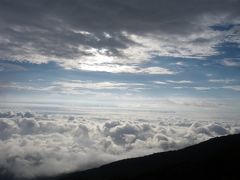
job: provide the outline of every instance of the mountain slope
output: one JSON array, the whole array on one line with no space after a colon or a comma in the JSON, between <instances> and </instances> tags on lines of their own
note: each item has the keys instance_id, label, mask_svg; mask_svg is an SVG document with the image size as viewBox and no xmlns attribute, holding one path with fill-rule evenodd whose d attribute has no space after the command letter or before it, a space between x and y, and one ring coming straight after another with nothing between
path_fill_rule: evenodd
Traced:
<instances>
[{"instance_id":1,"label":"mountain slope","mask_svg":"<svg viewBox=\"0 0 240 180\"><path fill-rule=\"evenodd\" d=\"M240 174L239 170L240 164L240 134L236 135L231 135L223 137L214 138L202 143L176 151L174 151L159 153L143 157L123 160L116 162L97 168L81 172L72 173L54 178L50 178L51 180L55 179L62 180L98 180L143 179L153 180L158 179L219 179L240 179Z\"/></svg>"}]
</instances>

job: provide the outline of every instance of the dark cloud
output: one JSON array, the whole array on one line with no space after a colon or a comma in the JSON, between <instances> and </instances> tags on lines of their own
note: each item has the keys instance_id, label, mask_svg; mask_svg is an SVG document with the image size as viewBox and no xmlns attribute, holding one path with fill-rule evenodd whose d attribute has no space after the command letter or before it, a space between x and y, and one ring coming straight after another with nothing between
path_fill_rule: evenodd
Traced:
<instances>
[{"instance_id":1,"label":"dark cloud","mask_svg":"<svg viewBox=\"0 0 240 180\"><path fill-rule=\"evenodd\" d=\"M140 63L144 60L148 60L157 55L167 55L189 57L197 56L199 57L213 55L217 53L214 49L217 45L223 41L223 37L210 29L209 27L216 24L237 24L240 20L240 1L236 0L186 0L182 1L174 0L130 0L126 1L118 0L73 0L65 1L61 0L41 1L33 0L29 1L17 0L0 0L0 32L1 36L0 47L1 59L16 60L26 60L35 63L39 63L51 61L55 61L66 67L77 66L86 63L84 61L85 57L93 58L100 54L106 57L121 58L125 58L125 60L113 60L108 63ZM146 41L152 41L156 38L158 47L143 43ZM142 51L144 55L139 57L139 51ZM92 60L87 60L88 65ZM79 66L79 70L85 67ZM96 49L93 53L92 49ZM212 34L209 38L209 33ZM193 50L196 45L195 51Z\"/></svg>"},{"instance_id":2,"label":"dark cloud","mask_svg":"<svg viewBox=\"0 0 240 180\"><path fill-rule=\"evenodd\" d=\"M79 0L75 0L65 1L61 0L45 1L47 0L39 1L34 0L32 1L1 0L1 17L4 17L3 21L7 23L23 26L25 26L39 30L51 32L51 30L60 31L70 27L91 32L117 32L126 30L134 33L139 32L162 31L177 33L190 30L186 26L194 28L192 25L193 21L204 17L204 15L211 15L215 16L220 15L226 15L230 18L238 18L239 14L239 8L240 2L236 0L203 0L199 1L187 0L182 1L172 0L171 1L165 0L152 0L148 1L142 0L132 0L128 1L112 0L91 0L87 1Z\"/></svg>"}]
</instances>

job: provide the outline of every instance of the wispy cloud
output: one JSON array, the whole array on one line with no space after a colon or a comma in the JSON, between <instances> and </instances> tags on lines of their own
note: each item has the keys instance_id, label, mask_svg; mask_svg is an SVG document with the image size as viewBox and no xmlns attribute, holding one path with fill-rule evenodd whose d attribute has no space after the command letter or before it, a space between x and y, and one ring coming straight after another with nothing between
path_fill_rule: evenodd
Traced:
<instances>
[{"instance_id":1,"label":"wispy cloud","mask_svg":"<svg viewBox=\"0 0 240 180\"><path fill-rule=\"evenodd\" d=\"M202 87L198 86L200 87L190 87L196 90L203 91L212 90L210 89L215 89L215 87Z\"/></svg>"},{"instance_id":2,"label":"wispy cloud","mask_svg":"<svg viewBox=\"0 0 240 180\"><path fill-rule=\"evenodd\" d=\"M63 81L57 81L46 84L40 85L30 82L26 83L13 82L11 83L2 83L0 84L0 88L5 89L23 90L32 91L46 92L53 93L74 94L85 95L83 94L96 95L103 95L104 93L108 94L115 90L126 92L139 92L143 90L148 89L145 84L139 83L133 83L111 82L106 81L98 82L88 81L74 80L67 80ZM107 92L101 92L103 91L109 91Z\"/></svg>"},{"instance_id":3,"label":"wispy cloud","mask_svg":"<svg viewBox=\"0 0 240 180\"><path fill-rule=\"evenodd\" d=\"M169 83L162 81L153 81L153 83L161 85L167 85Z\"/></svg>"},{"instance_id":4,"label":"wispy cloud","mask_svg":"<svg viewBox=\"0 0 240 180\"><path fill-rule=\"evenodd\" d=\"M236 91L240 91L240 85L233 85L231 86L225 86L222 88L230 89Z\"/></svg>"},{"instance_id":5,"label":"wispy cloud","mask_svg":"<svg viewBox=\"0 0 240 180\"><path fill-rule=\"evenodd\" d=\"M27 69L26 68L22 66L9 63L0 63L0 72L3 71L26 71Z\"/></svg>"},{"instance_id":6,"label":"wispy cloud","mask_svg":"<svg viewBox=\"0 0 240 180\"><path fill-rule=\"evenodd\" d=\"M75 66L75 64L67 65L72 69L76 69L74 68L80 69L86 71L97 71L101 72L120 73L125 73L142 74L157 74L164 75L164 74L168 75L172 75L177 73L167 68L159 67L144 67L146 68L135 66L137 65L125 65L113 64L109 63L111 64L82 64Z\"/></svg>"},{"instance_id":7,"label":"wispy cloud","mask_svg":"<svg viewBox=\"0 0 240 180\"><path fill-rule=\"evenodd\" d=\"M168 80L164 81L153 81L153 83L161 85L167 85L182 84L192 84L193 82L189 80L177 80L179 81L173 80Z\"/></svg>"},{"instance_id":8,"label":"wispy cloud","mask_svg":"<svg viewBox=\"0 0 240 180\"><path fill-rule=\"evenodd\" d=\"M225 59L221 61L221 64L225 66L232 67L240 67L240 58L227 58L229 59Z\"/></svg>"},{"instance_id":9,"label":"wispy cloud","mask_svg":"<svg viewBox=\"0 0 240 180\"><path fill-rule=\"evenodd\" d=\"M82 81L78 80L70 80L68 81L60 81L54 82L52 83L52 87L57 88L70 89L74 90L81 89L101 90L111 90L115 89L122 90L138 88L144 88L145 86L144 84L138 83L129 83L111 82L106 82L108 81L102 82Z\"/></svg>"},{"instance_id":10,"label":"wispy cloud","mask_svg":"<svg viewBox=\"0 0 240 180\"><path fill-rule=\"evenodd\" d=\"M184 64L184 63L180 61L176 63L175 64L179 66L183 66Z\"/></svg>"},{"instance_id":11,"label":"wispy cloud","mask_svg":"<svg viewBox=\"0 0 240 180\"><path fill-rule=\"evenodd\" d=\"M237 81L234 79L209 79L208 81L212 83L222 83L226 84L231 83Z\"/></svg>"},{"instance_id":12,"label":"wispy cloud","mask_svg":"<svg viewBox=\"0 0 240 180\"><path fill-rule=\"evenodd\" d=\"M168 83L177 84L191 84L194 82L187 80L183 80L177 81L171 80L167 80Z\"/></svg>"},{"instance_id":13,"label":"wispy cloud","mask_svg":"<svg viewBox=\"0 0 240 180\"><path fill-rule=\"evenodd\" d=\"M178 89L194 89L200 91L205 91L214 90L225 89L229 89L235 91L240 91L240 86L238 85L232 85L230 86L196 86L192 87L182 86L177 86L173 88Z\"/></svg>"}]
</instances>

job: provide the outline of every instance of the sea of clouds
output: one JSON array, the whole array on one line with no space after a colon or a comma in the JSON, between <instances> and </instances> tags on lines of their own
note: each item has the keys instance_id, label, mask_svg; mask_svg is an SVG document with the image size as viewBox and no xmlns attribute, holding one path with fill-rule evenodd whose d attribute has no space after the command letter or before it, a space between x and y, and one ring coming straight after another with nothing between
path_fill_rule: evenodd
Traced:
<instances>
[{"instance_id":1,"label":"sea of clouds","mask_svg":"<svg viewBox=\"0 0 240 180\"><path fill-rule=\"evenodd\" d=\"M28 112L13 112L3 110L0 114L0 167L6 169L19 177L32 177L46 175L51 175L96 167L106 163L126 158L141 156L152 153L179 149L208 139L213 137L237 133L240 133L240 123L236 122L197 121L186 119L177 118L175 113L163 113L162 117L154 120L150 120L146 117L142 118L129 119L125 115L113 116L109 118L97 118L97 112L94 116L80 115L52 114Z\"/></svg>"}]
</instances>

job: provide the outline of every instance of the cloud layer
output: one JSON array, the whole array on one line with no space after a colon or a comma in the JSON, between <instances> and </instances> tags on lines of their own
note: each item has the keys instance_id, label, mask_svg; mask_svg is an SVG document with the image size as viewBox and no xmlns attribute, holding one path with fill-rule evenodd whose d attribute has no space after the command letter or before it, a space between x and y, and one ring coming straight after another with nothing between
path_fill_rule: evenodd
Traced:
<instances>
[{"instance_id":1,"label":"cloud layer","mask_svg":"<svg viewBox=\"0 0 240 180\"><path fill-rule=\"evenodd\" d=\"M102 164L125 158L140 156L155 152L177 149L206 140L212 137L230 134L240 132L240 126L236 123L196 122L185 120L178 120L173 114L158 121L152 121L141 119L130 120L126 119L119 120L99 118L84 118L78 115L59 115L35 114L31 112L0 112L0 166L6 168L17 176L32 177L42 175L51 175L78 170L82 170L98 166Z\"/></svg>"},{"instance_id":2,"label":"cloud layer","mask_svg":"<svg viewBox=\"0 0 240 180\"><path fill-rule=\"evenodd\" d=\"M231 42L239 44L239 22L240 17L239 10L239 1L235 0L208 0L198 1L186 0L182 1L174 0L167 1L163 0L154 0L148 1L140 0L127 0L129 1L111 0L102 1L90 0L86 1L80 0L71 0L71 2L60 0L53 0L50 2L45 0L37 1L2 0L0 3L0 52L2 60L21 61L26 61L39 64L53 61L67 69L79 69L87 71L102 71L116 73L138 73L161 74L174 74L174 72L166 68L149 65L145 67L146 63L156 56L189 57L194 58L202 58L219 54L217 47L225 42ZM215 27L228 24L232 24L233 28L220 31Z\"/></svg>"}]
</instances>

